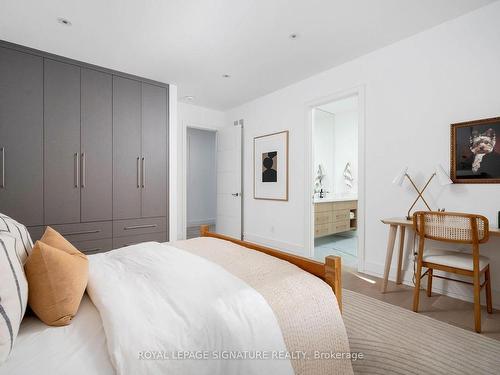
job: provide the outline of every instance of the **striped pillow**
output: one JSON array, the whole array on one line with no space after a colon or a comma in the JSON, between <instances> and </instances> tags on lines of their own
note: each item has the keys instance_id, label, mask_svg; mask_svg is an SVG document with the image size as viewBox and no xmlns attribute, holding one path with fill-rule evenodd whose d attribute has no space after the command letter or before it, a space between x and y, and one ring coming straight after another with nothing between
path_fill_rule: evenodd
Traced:
<instances>
[{"instance_id":1,"label":"striped pillow","mask_svg":"<svg viewBox=\"0 0 500 375\"><path fill-rule=\"evenodd\" d=\"M17 240L15 245L17 257L22 263L24 265L28 257L31 253L32 248L33 244L32 240L26 227L13 219L5 215L0 213L0 237L4 234L9 234Z\"/></svg>"},{"instance_id":2,"label":"striped pillow","mask_svg":"<svg viewBox=\"0 0 500 375\"><path fill-rule=\"evenodd\" d=\"M17 222L6 215L0 214L0 364L7 359L11 351L27 306L28 292L28 286L23 266L31 252L33 246L31 238L25 226Z\"/></svg>"},{"instance_id":3,"label":"striped pillow","mask_svg":"<svg viewBox=\"0 0 500 375\"><path fill-rule=\"evenodd\" d=\"M22 319L26 310L28 293L28 287L22 264L18 256L16 248L17 238L6 232L0 232L0 364L6 360L12 350L19 328Z\"/></svg>"}]
</instances>

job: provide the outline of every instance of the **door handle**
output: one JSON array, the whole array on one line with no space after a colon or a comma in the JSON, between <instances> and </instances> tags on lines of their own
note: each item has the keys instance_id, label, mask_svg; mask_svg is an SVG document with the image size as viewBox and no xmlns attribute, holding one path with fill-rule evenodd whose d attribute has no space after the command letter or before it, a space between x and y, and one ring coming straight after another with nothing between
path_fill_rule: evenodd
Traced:
<instances>
[{"instance_id":1,"label":"door handle","mask_svg":"<svg viewBox=\"0 0 500 375\"><path fill-rule=\"evenodd\" d=\"M0 150L2 158L2 181L0 187L1 188L5 188L5 149L3 146Z\"/></svg>"},{"instance_id":2,"label":"door handle","mask_svg":"<svg viewBox=\"0 0 500 375\"><path fill-rule=\"evenodd\" d=\"M84 188L86 184L86 155L87 154L83 153L81 155L81 187Z\"/></svg>"},{"instance_id":3,"label":"door handle","mask_svg":"<svg viewBox=\"0 0 500 375\"><path fill-rule=\"evenodd\" d=\"M237 197L241 195L238 193L232 193L231 195L235 197Z\"/></svg>"},{"instance_id":4,"label":"door handle","mask_svg":"<svg viewBox=\"0 0 500 375\"><path fill-rule=\"evenodd\" d=\"M80 175L79 168L79 157L78 153L74 153L74 187L77 188L79 187L79 173Z\"/></svg>"},{"instance_id":5,"label":"door handle","mask_svg":"<svg viewBox=\"0 0 500 375\"><path fill-rule=\"evenodd\" d=\"M140 188L140 157L137 157L136 162L136 166L137 178L136 182L137 184L137 188Z\"/></svg>"},{"instance_id":6,"label":"door handle","mask_svg":"<svg viewBox=\"0 0 500 375\"><path fill-rule=\"evenodd\" d=\"M141 164L141 181L142 179L141 185L143 189L145 186L145 157L142 157Z\"/></svg>"}]
</instances>

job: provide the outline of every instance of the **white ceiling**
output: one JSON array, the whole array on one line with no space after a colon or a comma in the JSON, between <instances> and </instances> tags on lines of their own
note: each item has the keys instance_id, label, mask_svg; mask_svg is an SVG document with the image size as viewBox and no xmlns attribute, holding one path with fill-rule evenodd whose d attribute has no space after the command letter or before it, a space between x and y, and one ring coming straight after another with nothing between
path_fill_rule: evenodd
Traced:
<instances>
[{"instance_id":1,"label":"white ceiling","mask_svg":"<svg viewBox=\"0 0 500 375\"><path fill-rule=\"evenodd\" d=\"M72 58L160 81L178 84L179 97L194 95L194 104L217 109L228 109L399 40L492 2L494 0L141 0L30 0L0 0L0 39L6 40ZM73 23L71 27L64 26L55 21L59 17L65 17ZM298 38L293 40L288 37L292 33L298 33ZM226 72L231 78L221 78Z\"/></svg>"}]
</instances>

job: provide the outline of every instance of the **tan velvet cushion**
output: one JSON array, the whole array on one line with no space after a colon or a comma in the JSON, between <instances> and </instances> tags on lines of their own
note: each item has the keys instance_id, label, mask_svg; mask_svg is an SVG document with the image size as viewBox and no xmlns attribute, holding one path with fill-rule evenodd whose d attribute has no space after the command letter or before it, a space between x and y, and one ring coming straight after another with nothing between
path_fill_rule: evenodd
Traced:
<instances>
[{"instance_id":1,"label":"tan velvet cushion","mask_svg":"<svg viewBox=\"0 0 500 375\"><path fill-rule=\"evenodd\" d=\"M38 317L45 323L52 326L61 326L70 324L77 311L86 288L88 279L88 261L86 256L79 251L52 228L48 227L42 239L36 242L32 252L25 265L25 271L28 282L28 304ZM52 245L42 242L43 239L49 241Z\"/></svg>"},{"instance_id":2,"label":"tan velvet cushion","mask_svg":"<svg viewBox=\"0 0 500 375\"><path fill-rule=\"evenodd\" d=\"M40 241L50 246L64 251L70 254L81 254L86 260L86 256L80 252L67 240L58 232L49 226L48 225Z\"/></svg>"}]
</instances>

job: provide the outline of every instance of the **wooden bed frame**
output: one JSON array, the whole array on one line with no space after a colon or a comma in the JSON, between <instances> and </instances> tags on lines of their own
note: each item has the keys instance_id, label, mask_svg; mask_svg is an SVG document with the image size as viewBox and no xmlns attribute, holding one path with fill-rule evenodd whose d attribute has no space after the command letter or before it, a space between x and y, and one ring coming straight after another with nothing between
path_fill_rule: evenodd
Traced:
<instances>
[{"instance_id":1,"label":"wooden bed frame","mask_svg":"<svg viewBox=\"0 0 500 375\"><path fill-rule=\"evenodd\" d=\"M336 297L340 311L342 312L342 292L341 269L341 258L337 256L327 256L324 263L288 253L253 243L240 240L227 236L211 232L208 225L200 225L200 235L203 237L211 237L229 241L234 243L275 257L287 261L312 274L324 280L332 289Z\"/></svg>"}]
</instances>

